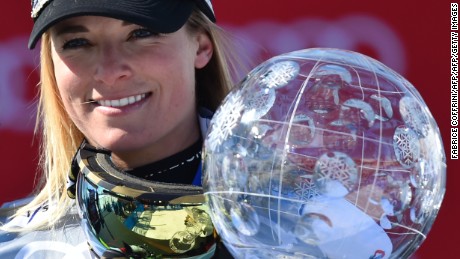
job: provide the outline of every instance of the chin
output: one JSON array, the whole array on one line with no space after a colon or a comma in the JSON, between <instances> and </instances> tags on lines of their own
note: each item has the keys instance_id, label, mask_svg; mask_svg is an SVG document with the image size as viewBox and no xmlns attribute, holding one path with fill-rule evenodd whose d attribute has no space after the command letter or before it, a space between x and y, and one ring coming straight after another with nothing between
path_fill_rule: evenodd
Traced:
<instances>
[{"instance_id":1,"label":"chin","mask_svg":"<svg viewBox=\"0 0 460 259\"><path fill-rule=\"evenodd\" d=\"M133 141L126 138L121 139L121 138L100 139L94 138L92 140L88 139L89 143L97 148L100 148L109 150L113 152L113 151L117 151L128 150L135 148L135 143L133 143Z\"/></svg>"},{"instance_id":2,"label":"chin","mask_svg":"<svg viewBox=\"0 0 460 259\"><path fill-rule=\"evenodd\" d=\"M116 142L111 142L105 143L102 147L109 150L113 152L132 152L138 149L142 149L145 144L144 145L133 143L135 142L129 141L114 141Z\"/></svg>"}]
</instances>

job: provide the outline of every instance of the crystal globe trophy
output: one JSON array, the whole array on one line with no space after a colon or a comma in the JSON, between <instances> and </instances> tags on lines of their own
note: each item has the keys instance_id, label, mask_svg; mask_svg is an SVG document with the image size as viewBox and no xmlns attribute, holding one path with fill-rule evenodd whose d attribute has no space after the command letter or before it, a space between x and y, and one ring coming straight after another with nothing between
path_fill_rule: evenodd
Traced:
<instances>
[{"instance_id":1,"label":"crystal globe trophy","mask_svg":"<svg viewBox=\"0 0 460 259\"><path fill-rule=\"evenodd\" d=\"M446 160L439 129L427 106L413 85L397 73L376 60L355 52L336 49L312 48L279 55L264 62L251 71L240 84L231 91L214 115L206 137L203 152L203 186L215 228L229 250L237 258L406 258L413 254L425 239L436 217L444 196L446 176Z\"/></svg>"}]
</instances>

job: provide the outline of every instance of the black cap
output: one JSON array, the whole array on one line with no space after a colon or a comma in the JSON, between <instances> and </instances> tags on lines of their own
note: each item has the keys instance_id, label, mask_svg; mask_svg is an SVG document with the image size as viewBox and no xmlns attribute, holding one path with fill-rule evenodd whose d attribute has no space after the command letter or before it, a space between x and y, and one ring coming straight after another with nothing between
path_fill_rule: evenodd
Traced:
<instances>
[{"instance_id":1,"label":"black cap","mask_svg":"<svg viewBox=\"0 0 460 259\"><path fill-rule=\"evenodd\" d=\"M210 0L32 0L32 17L34 20L34 26L29 39L28 48L33 49L41 36L48 28L58 22L71 17L86 15L104 16L123 20L144 26L160 33L170 33L179 30L187 21L195 5L212 21L215 22L215 18L211 2Z\"/></svg>"}]
</instances>

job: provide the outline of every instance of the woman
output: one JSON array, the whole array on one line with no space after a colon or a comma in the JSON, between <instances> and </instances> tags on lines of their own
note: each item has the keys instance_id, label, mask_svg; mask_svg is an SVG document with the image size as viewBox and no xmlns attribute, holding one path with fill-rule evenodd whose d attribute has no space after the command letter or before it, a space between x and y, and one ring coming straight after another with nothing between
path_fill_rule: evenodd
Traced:
<instances>
[{"instance_id":1,"label":"woman","mask_svg":"<svg viewBox=\"0 0 460 259\"><path fill-rule=\"evenodd\" d=\"M202 138L211 115L229 90L232 83L227 43L220 28L216 24L210 0L85 0L77 1L55 0L32 1L34 24L28 47L33 48L41 37L41 77L38 122L42 137L41 156L42 180L35 197L11 203L2 212L15 210L15 214L2 227L0 234L0 256L5 257L61 258L72 255L78 258L107 257L157 258L161 257L212 258L218 243L198 186L201 178L200 161Z\"/></svg>"}]
</instances>

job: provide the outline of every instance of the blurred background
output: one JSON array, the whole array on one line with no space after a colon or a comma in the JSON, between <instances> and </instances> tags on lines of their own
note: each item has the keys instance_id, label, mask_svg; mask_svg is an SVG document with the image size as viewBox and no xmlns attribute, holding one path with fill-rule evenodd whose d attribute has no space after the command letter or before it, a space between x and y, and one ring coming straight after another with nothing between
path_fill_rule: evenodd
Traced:
<instances>
[{"instance_id":1,"label":"blurred background","mask_svg":"<svg viewBox=\"0 0 460 259\"><path fill-rule=\"evenodd\" d=\"M237 38L251 63L255 65L275 55L291 51L314 47L332 47L357 51L379 60L405 77L416 87L424 99L437 122L442 135L447 159L447 191L438 216L426 240L411 259L446 258L455 258L458 253L456 247L459 240L455 233L455 229L460 230L455 220L460 218L459 209L455 200L460 198L460 188L454 186L460 179L456 173L459 169L457 160L450 160L450 2L443 0L431 4L413 0L399 1L394 0L380 1L352 0L317 1L299 0L214 0L213 4L219 24L226 29ZM30 15L30 1L23 0L6 2L0 20L0 158L1 165L0 182L0 204L29 195L34 188L36 171L38 139L33 135L36 107L35 99L37 90L39 54L37 50L31 51L27 49L28 36L32 26Z\"/></svg>"}]
</instances>

